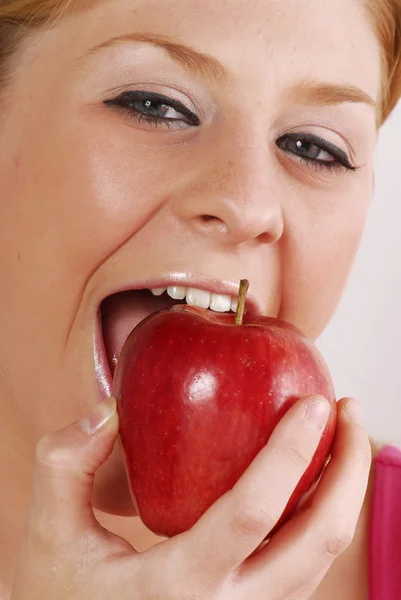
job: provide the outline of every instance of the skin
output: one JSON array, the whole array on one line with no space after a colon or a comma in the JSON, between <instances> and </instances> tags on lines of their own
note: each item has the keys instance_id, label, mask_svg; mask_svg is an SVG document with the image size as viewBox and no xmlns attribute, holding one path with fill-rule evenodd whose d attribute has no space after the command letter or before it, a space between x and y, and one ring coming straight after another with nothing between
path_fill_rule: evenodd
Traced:
<instances>
[{"instance_id":1,"label":"skin","mask_svg":"<svg viewBox=\"0 0 401 600\"><path fill-rule=\"evenodd\" d=\"M313 339L319 335L331 317L342 294L362 234L372 192L374 150L377 134L375 111L368 104L349 102L327 107L300 102L285 91L303 80L355 86L377 101L381 85L380 48L360 0L286 1L285 8L275 0L203 2L201 11L198 1L113 0L89 2L59 21L55 29L30 39L17 58L14 81L4 97L0 125L0 166L2 225L0 240L0 316L2 339L0 350L0 478L8 484L0 488L0 575L6 586L10 581L30 492L31 473L36 443L44 434L70 424L102 397L95 377L93 341L99 304L106 296L143 278L155 278L167 273L184 273L237 283L246 276L264 313L293 323ZM131 512L119 447L97 476L94 500L100 521L145 549L154 542L135 521L115 518ZM151 126L103 103L116 97L113 89L155 91L180 101L200 118L200 128L182 122L171 128ZM229 81L217 81L188 72L161 49L145 43L119 43L86 56L90 49L111 39L131 32L156 34L189 45L221 62L231 73ZM315 168L275 144L287 132L313 133L339 147L359 170ZM358 549L353 560L356 566L361 555Z\"/></svg>"}]
</instances>

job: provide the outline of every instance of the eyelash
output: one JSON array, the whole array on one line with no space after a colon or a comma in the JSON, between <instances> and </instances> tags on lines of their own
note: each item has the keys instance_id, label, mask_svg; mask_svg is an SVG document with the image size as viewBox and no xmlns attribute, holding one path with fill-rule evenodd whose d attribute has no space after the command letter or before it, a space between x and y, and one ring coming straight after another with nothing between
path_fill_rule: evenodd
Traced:
<instances>
[{"instance_id":1,"label":"eyelash","mask_svg":"<svg viewBox=\"0 0 401 600\"><path fill-rule=\"evenodd\" d=\"M171 98L153 92L139 91L130 91L120 94L117 98L105 102L106 106L119 108L127 113L128 117L139 122L144 122L155 127L164 126L168 128L172 128L174 124L178 124L184 122L189 126L198 127L200 124L200 119L191 111L180 102ZM179 114L183 115L182 119L173 119L155 115L146 114L134 106L143 103L148 102L157 107L162 108L162 107L171 108Z\"/></svg>"},{"instance_id":2,"label":"eyelash","mask_svg":"<svg viewBox=\"0 0 401 600\"><path fill-rule=\"evenodd\" d=\"M120 109L126 113L128 118L132 119L138 123L144 123L156 128L164 126L170 129L176 128L181 129L187 127L197 127L201 125L200 119L181 102L157 93L137 90L121 93L117 98L103 102L107 107ZM319 171L323 170L331 172L341 170L352 172L358 171L358 167L353 166L349 158L345 152L333 144L322 138L313 134L303 133L287 133L276 141L276 146L285 152L294 156L301 162ZM314 146L318 150L328 153L333 157L334 161L324 161L308 157L287 148L286 145L291 143ZM152 110L172 109L182 116L182 118L171 118L143 113L137 105L143 104L150 101Z\"/></svg>"},{"instance_id":3,"label":"eyelash","mask_svg":"<svg viewBox=\"0 0 401 600\"><path fill-rule=\"evenodd\" d=\"M276 144L280 149L297 157L299 161L310 165L319 170L325 169L330 171L339 169L354 172L358 170L358 167L353 166L346 152L342 150L330 142L314 134L304 133L288 133L277 140ZM330 161L319 160L304 156L301 154L291 150L285 149L285 142L289 142L300 143L304 145L309 145L329 154L336 160Z\"/></svg>"}]
</instances>

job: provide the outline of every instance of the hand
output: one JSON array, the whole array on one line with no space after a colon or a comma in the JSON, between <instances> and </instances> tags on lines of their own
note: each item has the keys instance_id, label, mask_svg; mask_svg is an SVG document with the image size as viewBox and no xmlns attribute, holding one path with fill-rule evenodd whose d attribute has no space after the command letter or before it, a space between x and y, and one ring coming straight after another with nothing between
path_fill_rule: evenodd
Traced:
<instances>
[{"instance_id":1,"label":"hand","mask_svg":"<svg viewBox=\"0 0 401 600\"><path fill-rule=\"evenodd\" d=\"M369 439L363 427L348 417L345 408L358 406L355 401L344 399L338 403L339 413L337 433L332 455L314 494L300 512L288 521L259 552L254 552L278 521L292 493L315 452L324 426L313 425L305 417L305 407L317 398L299 400L288 412L274 431L269 441L231 491L219 499L190 530L139 554L127 542L102 528L95 518L90 502L95 472L110 454L119 430L114 399L105 400L90 417L59 432L48 435L38 443L32 499L11 600L249 600L307 600L312 595L336 557L346 549L352 540L367 486L371 457Z\"/></svg>"}]
</instances>

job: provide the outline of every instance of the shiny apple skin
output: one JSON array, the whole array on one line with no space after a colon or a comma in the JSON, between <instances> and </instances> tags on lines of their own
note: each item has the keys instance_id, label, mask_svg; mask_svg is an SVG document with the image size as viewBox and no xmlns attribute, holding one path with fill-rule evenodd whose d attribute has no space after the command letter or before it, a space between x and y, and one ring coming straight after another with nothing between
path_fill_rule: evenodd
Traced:
<instances>
[{"instance_id":1,"label":"shiny apple skin","mask_svg":"<svg viewBox=\"0 0 401 600\"><path fill-rule=\"evenodd\" d=\"M113 393L117 401L120 423L120 435L131 494L137 513L148 528L160 536L171 537L189 529L214 502L232 487L266 443L278 422L298 398L312 394L321 394L330 401L333 409L313 459L290 499L275 531L294 513L300 501L319 477L329 455L335 433L337 410L334 388L328 368L315 345L289 324L267 317L252 318L245 315L243 325L234 325L234 314L219 314L186 305L178 305L149 316L132 331L123 348L114 376Z\"/></svg>"}]
</instances>

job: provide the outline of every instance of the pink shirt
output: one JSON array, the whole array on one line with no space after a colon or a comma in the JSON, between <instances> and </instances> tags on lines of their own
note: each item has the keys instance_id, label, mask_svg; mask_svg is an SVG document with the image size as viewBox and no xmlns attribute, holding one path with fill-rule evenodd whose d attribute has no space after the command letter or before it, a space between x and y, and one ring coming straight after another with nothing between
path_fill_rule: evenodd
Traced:
<instances>
[{"instance_id":1,"label":"pink shirt","mask_svg":"<svg viewBox=\"0 0 401 600\"><path fill-rule=\"evenodd\" d=\"M401 451L392 446L384 446L374 460L374 484L369 537L370 541L369 556L369 600L401 600Z\"/></svg>"}]
</instances>

